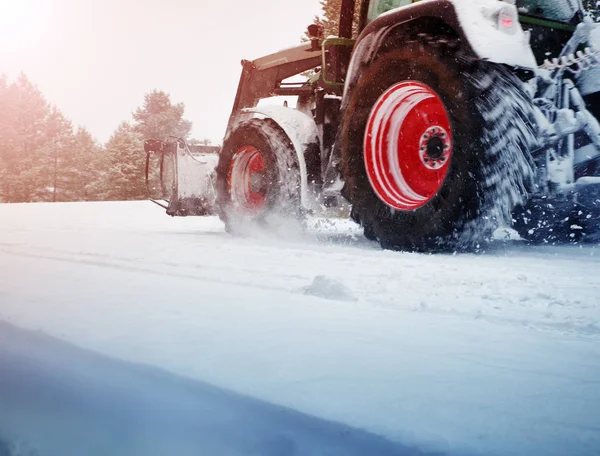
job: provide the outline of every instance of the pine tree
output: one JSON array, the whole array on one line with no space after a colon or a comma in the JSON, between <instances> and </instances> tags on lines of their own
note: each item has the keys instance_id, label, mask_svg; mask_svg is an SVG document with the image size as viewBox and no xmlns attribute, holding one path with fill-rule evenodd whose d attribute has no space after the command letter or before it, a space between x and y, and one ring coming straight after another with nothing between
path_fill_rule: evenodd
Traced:
<instances>
[{"instance_id":1,"label":"pine tree","mask_svg":"<svg viewBox=\"0 0 600 456\"><path fill-rule=\"evenodd\" d=\"M0 85L0 155L0 192L4 201L9 202L38 201L46 199L48 195L47 185L50 181L47 144L48 140L44 135L47 120L49 112L49 106L39 90L29 81L25 75L21 74L15 82L8 85L5 77Z\"/></svg>"},{"instance_id":2,"label":"pine tree","mask_svg":"<svg viewBox=\"0 0 600 456\"><path fill-rule=\"evenodd\" d=\"M25 75L21 75L15 82L9 85L5 76L0 79L0 201L11 202L54 201L73 201L93 198L87 188L99 179L99 170L92 165L99 152L99 147L87 132L79 131L74 134L71 122L54 106L50 106L36 86L31 83Z\"/></svg>"},{"instance_id":3,"label":"pine tree","mask_svg":"<svg viewBox=\"0 0 600 456\"><path fill-rule=\"evenodd\" d=\"M73 199L73 195L66 191L68 186L68 172L66 168L71 166L69 155L73 153L73 130L71 122L54 106L51 106L45 124L43 136L44 136L44 145L40 149L40 156L42 156L47 170L44 174L44 179L40 184L40 190L42 194L37 200L64 201L68 201ZM42 196L46 194L45 198Z\"/></svg>"},{"instance_id":4,"label":"pine tree","mask_svg":"<svg viewBox=\"0 0 600 456\"><path fill-rule=\"evenodd\" d=\"M332 36L338 36L339 32L339 21L341 12L342 0L320 0L321 6L323 11L321 16L315 16L313 23L323 27L325 37ZM356 0L355 3L354 19L353 24L353 36L358 35L358 30L360 14L360 0Z\"/></svg>"},{"instance_id":5,"label":"pine tree","mask_svg":"<svg viewBox=\"0 0 600 456\"><path fill-rule=\"evenodd\" d=\"M163 139L169 135L185 138L189 136L192 124L183 118L184 108L184 104L180 103L172 105L169 94L162 91L155 90L145 95L143 107L137 108L133 115L134 121L133 130L140 134L146 139Z\"/></svg>"},{"instance_id":6,"label":"pine tree","mask_svg":"<svg viewBox=\"0 0 600 456\"><path fill-rule=\"evenodd\" d=\"M9 181L10 177L11 158L10 153L12 146L16 141L16 133L14 130L14 126L11 121L10 111L11 105L11 96L6 75L1 75L0 78L0 202L9 202L11 186Z\"/></svg>"},{"instance_id":7,"label":"pine tree","mask_svg":"<svg viewBox=\"0 0 600 456\"><path fill-rule=\"evenodd\" d=\"M68 138L68 149L64 150L62 165L59 170L60 183L58 187L61 193L61 200L70 201L81 201L102 199L102 170L104 152L85 128L79 127L75 133Z\"/></svg>"},{"instance_id":8,"label":"pine tree","mask_svg":"<svg viewBox=\"0 0 600 456\"><path fill-rule=\"evenodd\" d=\"M145 159L142 134L127 122L123 122L105 145L108 165L105 193L108 200L135 200L148 198L144 179L145 173Z\"/></svg>"}]
</instances>

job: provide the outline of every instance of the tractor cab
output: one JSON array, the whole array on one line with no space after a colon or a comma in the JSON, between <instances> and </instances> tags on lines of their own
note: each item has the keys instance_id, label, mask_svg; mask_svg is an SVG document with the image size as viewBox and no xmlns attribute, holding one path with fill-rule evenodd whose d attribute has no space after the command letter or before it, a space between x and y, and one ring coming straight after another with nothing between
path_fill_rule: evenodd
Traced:
<instances>
[{"instance_id":1,"label":"tractor cab","mask_svg":"<svg viewBox=\"0 0 600 456\"><path fill-rule=\"evenodd\" d=\"M564 24L575 24L581 20L581 11L577 0L563 0L559 1L553 0L518 0L516 4L522 14L533 17L560 22Z\"/></svg>"},{"instance_id":2,"label":"tractor cab","mask_svg":"<svg viewBox=\"0 0 600 456\"><path fill-rule=\"evenodd\" d=\"M370 22L379 16L393 9L409 5L414 2L411 0L371 0L369 3L367 17L367 21Z\"/></svg>"},{"instance_id":3,"label":"tractor cab","mask_svg":"<svg viewBox=\"0 0 600 456\"><path fill-rule=\"evenodd\" d=\"M582 19L583 14L579 7L577 0L562 0L558 2L554 0L518 0L516 4L519 11L520 21L524 30L530 31L531 37L531 47L538 63L541 64L544 60L558 57L572 36L576 26Z\"/></svg>"},{"instance_id":4,"label":"tractor cab","mask_svg":"<svg viewBox=\"0 0 600 456\"><path fill-rule=\"evenodd\" d=\"M346 73L357 36L364 28L368 24L380 16L392 10L407 6L421 0L342 0L341 4L338 37L328 37L320 44L323 48L322 83L330 89L335 91L337 87L342 87L345 82Z\"/></svg>"}]
</instances>

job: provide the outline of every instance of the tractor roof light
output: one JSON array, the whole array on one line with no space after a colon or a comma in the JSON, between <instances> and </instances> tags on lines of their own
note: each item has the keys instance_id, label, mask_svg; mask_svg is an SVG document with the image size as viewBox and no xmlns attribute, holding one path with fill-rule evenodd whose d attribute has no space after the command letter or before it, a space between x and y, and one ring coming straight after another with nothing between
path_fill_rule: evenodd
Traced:
<instances>
[{"instance_id":1,"label":"tractor roof light","mask_svg":"<svg viewBox=\"0 0 600 456\"><path fill-rule=\"evenodd\" d=\"M516 11L513 7L506 7L499 10L497 21L497 28L501 31L510 34L516 33L518 26L518 17Z\"/></svg>"}]
</instances>

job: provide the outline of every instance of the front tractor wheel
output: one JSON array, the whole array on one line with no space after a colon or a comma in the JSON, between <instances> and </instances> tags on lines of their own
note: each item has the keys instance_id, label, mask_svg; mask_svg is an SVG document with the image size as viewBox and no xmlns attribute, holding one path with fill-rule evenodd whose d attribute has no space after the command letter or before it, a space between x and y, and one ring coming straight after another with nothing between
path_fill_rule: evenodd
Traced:
<instances>
[{"instance_id":1,"label":"front tractor wheel","mask_svg":"<svg viewBox=\"0 0 600 456\"><path fill-rule=\"evenodd\" d=\"M272 119L252 119L239 124L226 139L221 151L217 168L217 191L218 213L228 232L239 233L258 227L273 227L289 220L297 221L300 215L300 173L292 143L283 130Z\"/></svg>"},{"instance_id":2,"label":"front tractor wheel","mask_svg":"<svg viewBox=\"0 0 600 456\"><path fill-rule=\"evenodd\" d=\"M260 151L255 147L251 145L244 145L235 152L230 162L229 170L227 180L229 195L233 207L242 212L249 215L253 214L257 214L264 210L266 201L266 197L269 186L267 180L265 161Z\"/></svg>"},{"instance_id":3,"label":"front tractor wheel","mask_svg":"<svg viewBox=\"0 0 600 456\"><path fill-rule=\"evenodd\" d=\"M362 76L350 95L341 132L342 164L345 183L343 193L353 205L352 217L386 248L427 251L438 250L470 249L483 244L499 221L509 220L512 208L522 200L530 174L529 147L534 139L530 124L531 105L515 76L499 65L470 61L457 49L436 45L413 44L380 56Z\"/></svg>"}]
</instances>

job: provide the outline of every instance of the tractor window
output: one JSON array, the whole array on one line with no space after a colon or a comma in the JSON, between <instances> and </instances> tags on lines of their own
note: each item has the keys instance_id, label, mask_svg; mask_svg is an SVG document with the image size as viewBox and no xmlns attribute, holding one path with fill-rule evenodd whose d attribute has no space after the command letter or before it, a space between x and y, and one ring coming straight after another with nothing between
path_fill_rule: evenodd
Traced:
<instances>
[{"instance_id":1,"label":"tractor window","mask_svg":"<svg viewBox=\"0 0 600 456\"><path fill-rule=\"evenodd\" d=\"M391 10L402 6L406 6L411 4L413 0L372 0L369 7L368 18L369 22L384 13Z\"/></svg>"},{"instance_id":2,"label":"tractor window","mask_svg":"<svg viewBox=\"0 0 600 456\"><path fill-rule=\"evenodd\" d=\"M518 0L517 5L520 11L525 14L535 16L542 18L564 22L566 23L571 21L575 16L579 8L577 0Z\"/></svg>"}]
</instances>

